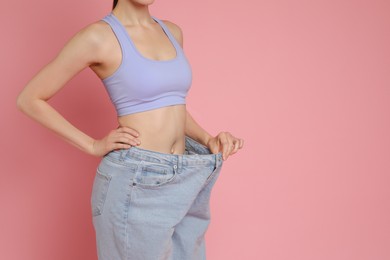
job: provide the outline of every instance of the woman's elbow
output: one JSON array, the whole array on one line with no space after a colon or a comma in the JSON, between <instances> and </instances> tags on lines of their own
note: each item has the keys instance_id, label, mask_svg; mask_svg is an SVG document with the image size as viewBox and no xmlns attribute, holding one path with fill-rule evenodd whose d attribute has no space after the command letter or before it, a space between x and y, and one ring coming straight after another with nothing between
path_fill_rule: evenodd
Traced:
<instances>
[{"instance_id":1,"label":"woman's elbow","mask_svg":"<svg viewBox=\"0 0 390 260\"><path fill-rule=\"evenodd\" d=\"M16 105L19 110L24 113L27 113L32 103L32 98L29 96L23 91L17 96L16 103Z\"/></svg>"},{"instance_id":2,"label":"woman's elbow","mask_svg":"<svg viewBox=\"0 0 390 260\"><path fill-rule=\"evenodd\" d=\"M17 97L16 101L16 105L19 110L22 111L24 110L25 104L26 103L25 100L23 93L20 93Z\"/></svg>"}]
</instances>

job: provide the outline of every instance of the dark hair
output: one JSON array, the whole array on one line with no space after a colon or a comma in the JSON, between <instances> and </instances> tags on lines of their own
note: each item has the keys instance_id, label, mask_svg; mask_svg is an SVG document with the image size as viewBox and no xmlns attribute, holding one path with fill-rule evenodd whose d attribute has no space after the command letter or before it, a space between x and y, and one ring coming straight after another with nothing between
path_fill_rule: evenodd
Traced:
<instances>
[{"instance_id":1,"label":"dark hair","mask_svg":"<svg viewBox=\"0 0 390 260\"><path fill-rule=\"evenodd\" d=\"M118 2L118 0L113 0L113 8L112 8L113 10L116 6Z\"/></svg>"}]
</instances>

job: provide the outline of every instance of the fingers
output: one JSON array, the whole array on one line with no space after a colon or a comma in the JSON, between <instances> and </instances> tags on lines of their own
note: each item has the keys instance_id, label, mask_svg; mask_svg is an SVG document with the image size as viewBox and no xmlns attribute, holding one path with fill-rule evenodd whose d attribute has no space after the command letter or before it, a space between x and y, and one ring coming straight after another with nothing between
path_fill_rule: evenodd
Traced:
<instances>
[{"instance_id":1,"label":"fingers","mask_svg":"<svg viewBox=\"0 0 390 260\"><path fill-rule=\"evenodd\" d=\"M132 146L131 145L123 143L113 143L112 146L113 146L112 149L109 150L112 150L124 149L128 149Z\"/></svg>"},{"instance_id":2,"label":"fingers","mask_svg":"<svg viewBox=\"0 0 390 260\"><path fill-rule=\"evenodd\" d=\"M223 160L226 160L230 151L228 150L230 150L229 145L230 147L229 141L226 135L226 134L222 133L224 134L221 135L220 142L222 146Z\"/></svg>"},{"instance_id":3,"label":"fingers","mask_svg":"<svg viewBox=\"0 0 390 260\"><path fill-rule=\"evenodd\" d=\"M127 133L116 133L116 138L121 142L128 143L134 145L138 145L140 144L140 140L131 135Z\"/></svg>"},{"instance_id":4,"label":"fingers","mask_svg":"<svg viewBox=\"0 0 390 260\"><path fill-rule=\"evenodd\" d=\"M140 144L140 140L137 138L135 138L139 136L139 133L133 129L128 127L119 127L119 128L115 130L115 141L129 144L135 146Z\"/></svg>"},{"instance_id":5,"label":"fingers","mask_svg":"<svg viewBox=\"0 0 390 260\"><path fill-rule=\"evenodd\" d=\"M102 156L113 150L124 149L128 149L132 146L140 145L140 140L136 137L139 137L139 133L135 130L128 127L120 126L116 129L110 131L108 135L106 135L103 139L95 140L92 144L90 153L97 156Z\"/></svg>"},{"instance_id":6,"label":"fingers","mask_svg":"<svg viewBox=\"0 0 390 260\"><path fill-rule=\"evenodd\" d=\"M239 148L241 149L243 147L244 141L243 139L238 139L240 140L240 144Z\"/></svg>"},{"instance_id":7,"label":"fingers","mask_svg":"<svg viewBox=\"0 0 390 260\"><path fill-rule=\"evenodd\" d=\"M140 142L138 140L130 138L127 136L119 136L113 141L116 143L123 143L128 144L134 146L136 146L140 144Z\"/></svg>"},{"instance_id":8,"label":"fingers","mask_svg":"<svg viewBox=\"0 0 390 260\"><path fill-rule=\"evenodd\" d=\"M222 154L223 160L226 160L230 154L234 147L233 140L231 134L227 132L221 132L218 136L219 141L222 147Z\"/></svg>"},{"instance_id":9,"label":"fingers","mask_svg":"<svg viewBox=\"0 0 390 260\"><path fill-rule=\"evenodd\" d=\"M238 138L235 137L228 132L222 132L218 135L218 139L222 147L223 159L224 160L225 160L229 157L228 156L235 154L238 150L242 148L243 146L244 141L242 139Z\"/></svg>"},{"instance_id":10,"label":"fingers","mask_svg":"<svg viewBox=\"0 0 390 260\"><path fill-rule=\"evenodd\" d=\"M127 133L135 137L139 137L139 133L135 130L131 128L124 126L120 126L122 127L118 127L116 130L117 132L122 133Z\"/></svg>"},{"instance_id":11,"label":"fingers","mask_svg":"<svg viewBox=\"0 0 390 260\"><path fill-rule=\"evenodd\" d=\"M233 148L231 154L231 155L236 153L238 151L239 147L239 139L234 139L233 142Z\"/></svg>"},{"instance_id":12,"label":"fingers","mask_svg":"<svg viewBox=\"0 0 390 260\"><path fill-rule=\"evenodd\" d=\"M214 137L210 139L207 145L210 150L213 154L217 154L220 150L220 145L218 139L215 137Z\"/></svg>"},{"instance_id":13,"label":"fingers","mask_svg":"<svg viewBox=\"0 0 390 260\"><path fill-rule=\"evenodd\" d=\"M234 144L234 148L232 152L231 153L231 154L235 154L237 151L243 147L243 142L245 142L241 139L237 138L235 138L233 142Z\"/></svg>"},{"instance_id":14,"label":"fingers","mask_svg":"<svg viewBox=\"0 0 390 260\"><path fill-rule=\"evenodd\" d=\"M140 144L140 140L133 135L133 134L138 135L137 131L133 131L129 128L121 127L120 128L110 131L110 133L104 138L96 142L95 151L95 153L100 155L108 153L109 151L123 149L128 149L132 146L136 146Z\"/></svg>"}]
</instances>

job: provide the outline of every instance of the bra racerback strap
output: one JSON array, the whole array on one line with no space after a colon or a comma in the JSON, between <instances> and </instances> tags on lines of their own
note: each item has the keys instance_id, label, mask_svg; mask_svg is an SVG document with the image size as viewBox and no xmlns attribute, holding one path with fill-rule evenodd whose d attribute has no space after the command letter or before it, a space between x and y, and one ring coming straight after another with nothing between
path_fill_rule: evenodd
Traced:
<instances>
[{"instance_id":1,"label":"bra racerback strap","mask_svg":"<svg viewBox=\"0 0 390 260\"><path fill-rule=\"evenodd\" d=\"M181 51L182 51L180 44L178 43L176 39L171 32L168 27L163 21L158 18L157 18L154 16L151 17L158 22L162 28L163 30L169 38L173 44L175 44L178 50Z\"/></svg>"},{"instance_id":2,"label":"bra racerback strap","mask_svg":"<svg viewBox=\"0 0 390 260\"><path fill-rule=\"evenodd\" d=\"M109 14L104 17L104 18L100 19L102 20L109 24L117 39L120 45L122 52L123 56L124 55L127 53L127 49L130 47L125 44L128 44L127 37L127 36L123 30L122 30L121 26L111 14Z\"/></svg>"}]
</instances>

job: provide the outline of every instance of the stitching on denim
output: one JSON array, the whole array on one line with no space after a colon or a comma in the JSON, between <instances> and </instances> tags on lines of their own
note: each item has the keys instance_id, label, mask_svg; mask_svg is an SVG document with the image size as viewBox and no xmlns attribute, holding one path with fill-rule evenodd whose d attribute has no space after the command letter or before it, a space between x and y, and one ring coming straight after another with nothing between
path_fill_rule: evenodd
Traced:
<instances>
[{"instance_id":1,"label":"stitching on denim","mask_svg":"<svg viewBox=\"0 0 390 260\"><path fill-rule=\"evenodd\" d=\"M130 189L129 190L127 194L126 207L124 219L125 225L125 251L125 259L128 259L128 235L129 237L128 230L128 220L129 212L131 205L132 197L134 190L133 184L134 182L135 174L130 182L128 189Z\"/></svg>"},{"instance_id":2,"label":"stitching on denim","mask_svg":"<svg viewBox=\"0 0 390 260\"><path fill-rule=\"evenodd\" d=\"M136 182L137 177L142 173L142 165L141 165L134 176L132 183L136 184L136 186L146 189L156 189L169 184L171 183L177 178L178 174L178 170L172 166L174 174L173 176L164 182L157 184L152 185L140 183Z\"/></svg>"},{"instance_id":3,"label":"stitching on denim","mask_svg":"<svg viewBox=\"0 0 390 260\"><path fill-rule=\"evenodd\" d=\"M102 215L104 206L105 204L111 182L112 177L103 173L98 169L96 171L96 178L102 178L100 179L104 181L104 186L101 188L104 190L95 191L100 193L98 194L94 194L94 196L99 195L99 197L99 201L98 202L97 200L95 205L93 205L93 211L92 213L94 217ZM100 196L104 196L102 197L100 197ZM103 195L102 193L103 191Z\"/></svg>"},{"instance_id":4,"label":"stitching on denim","mask_svg":"<svg viewBox=\"0 0 390 260\"><path fill-rule=\"evenodd\" d=\"M121 161L117 159L109 157L106 157L107 160L113 163L128 167L132 167L130 168L135 169L138 167L139 162L131 162Z\"/></svg>"},{"instance_id":5,"label":"stitching on denim","mask_svg":"<svg viewBox=\"0 0 390 260\"><path fill-rule=\"evenodd\" d=\"M214 168L212 172L207 178L202 188L206 186L214 177L215 176L220 172L223 164L221 156L221 153L219 153L215 155L215 163Z\"/></svg>"}]
</instances>

